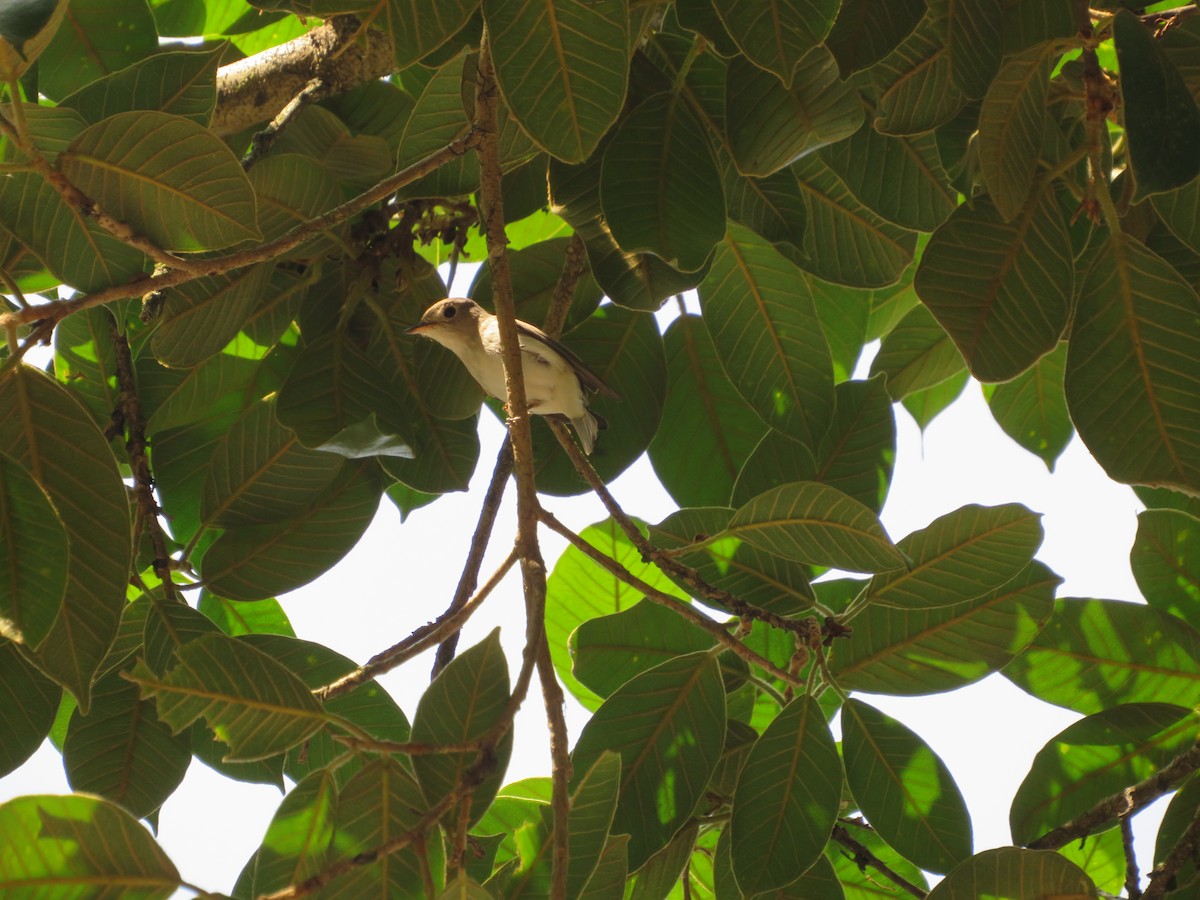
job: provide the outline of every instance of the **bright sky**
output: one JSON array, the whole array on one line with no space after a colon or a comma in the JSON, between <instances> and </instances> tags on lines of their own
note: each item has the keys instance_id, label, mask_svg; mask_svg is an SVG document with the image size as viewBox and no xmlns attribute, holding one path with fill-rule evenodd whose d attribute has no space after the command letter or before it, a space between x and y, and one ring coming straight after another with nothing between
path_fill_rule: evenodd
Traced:
<instances>
[{"instance_id":1,"label":"bright sky","mask_svg":"<svg viewBox=\"0 0 1200 900\"><path fill-rule=\"evenodd\" d=\"M903 408L897 405L898 449L893 484L881 519L894 540L965 504L1021 502L1044 515L1046 539L1037 556L1065 579L1058 595L1141 600L1127 564L1140 505L1130 489L1109 481L1076 437L1051 475L1040 460L1018 447L993 423L978 385L972 382L959 400L933 422L923 436ZM482 413L480 463L469 491L445 496L401 523L393 505L385 500L365 537L338 566L316 581L280 599L299 637L319 641L361 663L443 611L451 598L504 431L493 415ZM973 819L976 852L1010 843L1007 809L1042 744L1080 716L1033 699L997 675L957 692L918 698L863 697L918 732L946 762L964 795ZM163 806L158 838L187 880L211 890L228 890L263 835L281 795L273 788L232 782L194 761L182 786ZM464 630L460 648L476 643L498 624L514 677L519 664L524 630L519 575L515 568ZM517 723L515 748L506 781L550 773L546 733L536 681ZM652 523L675 510L644 456L609 487L628 513ZM68 792L59 754L46 743L26 766L0 781L0 802L20 794ZM424 654L381 680L411 719L429 676L432 654ZM577 531L606 517L598 500L590 496L568 499L546 498L546 507ZM511 547L515 528L515 493L510 485L481 578L486 578ZM1165 800L1134 820L1143 872L1152 864L1153 839ZM559 537L543 531L542 552L550 569L566 544ZM587 716L577 705L567 715L572 744Z\"/></svg>"}]
</instances>

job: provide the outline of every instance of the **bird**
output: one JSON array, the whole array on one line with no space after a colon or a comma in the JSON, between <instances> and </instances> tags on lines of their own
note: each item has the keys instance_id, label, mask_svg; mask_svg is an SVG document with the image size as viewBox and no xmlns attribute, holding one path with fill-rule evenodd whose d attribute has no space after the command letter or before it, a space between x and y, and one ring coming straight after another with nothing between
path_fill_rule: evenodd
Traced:
<instances>
[{"instance_id":1,"label":"bird","mask_svg":"<svg viewBox=\"0 0 1200 900\"><path fill-rule=\"evenodd\" d=\"M586 455L592 453L599 430L607 427L606 420L588 408L589 395L597 393L615 398L620 396L585 365L579 357L562 344L531 324L516 319L522 358L522 368L528 409L531 413L566 418L573 427ZM502 400L507 397L498 320L472 300L465 298L446 298L429 307L418 322L405 331L434 340L454 353L488 395Z\"/></svg>"}]
</instances>

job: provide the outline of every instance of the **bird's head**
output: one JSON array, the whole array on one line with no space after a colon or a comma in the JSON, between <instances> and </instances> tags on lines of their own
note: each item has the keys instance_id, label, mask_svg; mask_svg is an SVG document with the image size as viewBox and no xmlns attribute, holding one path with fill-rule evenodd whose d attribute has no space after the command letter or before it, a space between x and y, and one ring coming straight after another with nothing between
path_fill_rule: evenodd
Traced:
<instances>
[{"instance_id":1,"label":"bird's head","mask_svg":"<svg viewBox=\"0 0 1200 900\"><path fill-rule=\"evenodd\" d=\"M451 349L479 342L479 319L487 313L473 301L465 298L449 298L436 302L424 312L419 322L406 329L407 333L418 334L436 341Z\"/></svg>"}]
</instances>

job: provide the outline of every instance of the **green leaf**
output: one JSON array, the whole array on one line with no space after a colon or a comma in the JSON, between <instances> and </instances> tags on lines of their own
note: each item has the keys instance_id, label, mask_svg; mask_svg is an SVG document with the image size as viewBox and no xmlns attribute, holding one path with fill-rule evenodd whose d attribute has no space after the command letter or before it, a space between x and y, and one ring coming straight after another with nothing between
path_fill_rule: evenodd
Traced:
<instances>
[{"instance_id":1,"label":"green leaf","mask_svg":"<svg viewBox=\"0 0 1200 900\"><path fill-rule=\"evenodd\" d=\"M61 24L38 60L38 90L54 100L60 100L81 86L158 53L159 47L153 15L146 0L70 0Z\"/></svg>"},{"instance_id":2,"label":"green leaf","mask_svg":"<svg viewBox=\"0 0 1200 900\"><path fill-rule=\"evenodd\" d=\"M340 791L334 823L335 842L328 862L332 865L344 860L354 860L388 840L415 828L428 808L416 782L395 756L387 756L367 763ZM427 873L436 888L443 884L445 877L445 853L440 830L434 828L424 834L421 842L377 858L369 865L357 864L350 866L348 872L330 882L327 890L338 896L384 896L398 900L427 900L423 876Z\"/></svg>"},{"instance_id":3,"label":"green leaf","mask_svg":"<svg viewBox=\"0 0 1200 900\"><path fill-rule=\"evenodd\" d=\"M46 180L33 172L10 172L0 182L0 223L64 283L82 291L91 291L126 281L142 272L145 262L143 254L106 232L90 218L70 206ZM43 154L52 159L83 131L85 124L81 116L73 110L26 105L23 109L31 137Z\"/></svg>"},{"instance_id":4,"label":"green leaf","mask_svg":"<svg viewBox=\"0 0 1200 900\"><path fill-rule=\"evenodd\" d=\"M930 0L929 9L937 31L941 35L949 61L954 84L969 98L975 99L984 96L1000 64L1002 44L998 37L1003 34L1007 3L1003 0Z\"/></svg>"},{"instance_id":5,"label":"green leaf","mask_svg":"<svg viewBox=\"0 0 1200 900\"><path fill-rule=\"evenodd\" d=\"M542 240L518 250L509 250L508 256L511 280L518 318L536 325L544 321L551 307L571 240L566 235ZM599 305L604 294L586 266L575 287L564 328L567 332L585 321ZM466 294L490 312L495 310L491 271L488 266L480 266ZM434 342L424 341L417 346L446 350ZM542 190L545 191L545 169L543 165L541 173ZM446 296L444 290L431 303Z\"/></svg>"},{"instance_id":6,"label":"green leaf","mask_svg":"<svg viewBox=\"0 0 1200 900\"><path fill-rule=\"evenodd\" d=\"M546 633L556 672L569 692L587 708L594 710L600 705L600 698L576 679L572 671L572 660L568 650L570 635L585 621L631 608L643 598L642 592L628 585L573 546L569 546L558 559L547 580L546 613ZM643 581L660 590L684 600L688 596L678 588L655 566L642 559L640 552L611 518L579 531L583 539Z\"/></svg>"},{"instance_id":7,"label":"green leaf","mask_svg":"<svg viewBox=\"0 0 1200 900\"><path fill-rule=\"evenodd\" d=\"M942 412L952 404L963 392L970 380L969 373L964 369L949 379L933 386L905 396L901 402L922 431Z\"/></svg>"},{"instance_id":8,"label":"green leaf","mask_svg":"<svg viewBox=\"0 0 1200 900\"><path fill-rule=\"evenodd\" d=\"M648 97L626 116L605 148L600 183L601 202L613 238L625 253L650 252L687 273L701 268L724 233L726 213L720 175L702 126L689 105L674 94L664 93Z\"/></svg>"},{"instance_id":9,"label":"green leaf","mask_svg":"<svg viewBox=\"0 0 1200 900\"><path fill-rule=\"evenodd\" d=\"M579 897L601 858L615 811L620 782L621 760L616 753L606 752L601 754L590 768L572 781L568 825L570 853L567 897ZM554 838L553 816L547 804L540 804L537 821L514 831L520 855L518 864L500 869L495 877L487 882L487 887L495 894L510 898L549 897L551 888L552 870L551 850Z\"/></svg>"},{"instance_id":10,"label":"green leaf","mask_svg":"<svg viewBox=\"0 0 1200 900\"><path fill-rule=\"evenodd\" d=\"M896 434L894 412L882 377L865 381L844 382L835 388L836 410L814 452L773 429L765 435L743 467L733 490L733 504L739 505L781 483L800 481L822 482L837 489L877 513L882 508L891 479L896 447Z\"/></svg>"},{"instance_id":11,"label":"green leaf","mask_svg":"<svg viewBox=\"0 0 1200 900\"><path fill-rule=\"evenodd\" d=\"M140 819L149 816L179 787L193 757L188 735L176 735L155 717L152 703L139 700L137 688L112 672L93 687L93 702L87 717L76 710L72 716L63 747L63 759L68 781L74 791L97 794L119 805Z\"/></svg>"},{"instance_id":12,"label":"green leaf","mask_svg":"<svg viewBox=\"0 0 1200 900\"><path fill-rule=\"evenodd\" d=\"M273 658L243 642L214 632L187 643L175 650L177 664L160 678L141 661L125 677L139 686L143 698L154 697L159 718L177 733L202 717L216 737L229 746L228 761L253 761L278 754L308 738L325 725L329 718L302 682Z\"/></svg>"},{"instance_id":13,"label":"green leaf","mask_svg":"<svg viewBox=\"0 0 1200 900\"><path fill-rule=\"evenodd\" d=\"M422 696L414 718L411 740L429 745L469 743L481 739L502 719L509 701L508 668L496 628L482 641L456 657L438 676ZM420 754L413 758L413 768L428 806L433 806L460 784L466 772L477 759L476 752ZM469 804L468 822L474 823L485 811L502 783L512 744L512 733L509 729L494 750L495 767L462 803ZM457 821L460 814L457 808L447 813L447 822Z\"/></svg>"},{"instance_id":14,"label":"green leaf","mask_svg":"<svg viewBox=\"0 0 1200 900\"><path fill-rule=\"evenodd\" d=\"M201 505L201 516L205 523L221 527L267 523L298 515L330 484L343 467L343 458L337 455L309 449L300 444L294 433L277 422L273 400L255 403L229 428L218 442L207 473Z\"/></svg>"},{"instance_id":15,"label":"green leaf","mask_svg":"<svg viewBox=\"0 0 1200 900\"><path fill-rule=\"evenodd\" d=\"M1068 347L1063 343L1013 380L1001 384L984 386L984 393L993 417L1005 432L1022 447L1040 457L1051 471L1073 435L1074 428L1069 417L1063 383Z\"/></svg>"},{"instance_id":16,"label":"green leaf","mask_svg":"<svg viewBox=\"0 0 1200 900\"><path fill-rule=\"evenodd\" d=\"M139 821L113 803L91 796L32 795L14 798L0 807L0 893L16 896L65 896L95 896L99 885L117 895L167 899L182 883L177 869Z\"/></svg>"},{"instance_id":17,"label":"green leaf","mask_svg":"<svg viewBox=\"0 0 1200 900\"><path fill-rule=\"evenodd\" d=\"M872 603L906 609L951 606L975 599L1006 584L1028 567L1044 535L1039 516L1020 504L1012 503L1001 506L987 507L972 504L940 517L925 528L908 535L896 544L910 561L908 569L874 576L866 589Z\"/></svg>"},{"instance_id":18,"label":"green leaf","mask_svg":"<svg viewBox=\"0 0 1200 900\"><path fill-rule=\"evenodd\" d=\"M1038 635L1054 607L1054 592L1062 579L1036 560L1017 577L975 599L948 607L902 610L871 603L853 622L854 634L852 640L836 642L830 666L837 681L844 689L903 696L921 695L955 689L971 683L1005 666Z\"/></svg>"},{"instance_id":19,"label":"green leaf","mask_svg":"<svg viewBox=\"0 0 1200 900\"><path fill-rule=\"evenodd\" d=\"M294 153L285 153L276 145L270 155L257 162L249 173L249 180L255 192L258 208L258 225L264 240L269 241L281 237L293 228L332 209L342 200L339 186L329 170L314 159ZM332 235L306 241L280 258L318 259L337 249ZM357 160L336 161L350 171L367 169ZM385 152L383 162L390 165L390 158Z\"/></svg>"},{"instance_id":20,"label":"green leaf","mask_svg":"<svg viewBox=\"0 0 1200 900\"><path fill-rule=\"evenodd\" d=\"M266 654L293 672L311 692L336 681L358 668L353 660L317 643L277 634L253 634L245 637L245 643ZM373 737L384 740L407 741L411 730L405 714L387 692L375 681L367 681L348 691L323 702L326 712L354 724ZM288 751L285 770L289 778L298 782L311 773L339 761L337 772L339 785L359 769L360 760L346 762L342 757L346 746L334 740L325 730Z\"/></svg>"},{"instance_id":21,"label":"green leaf","mask_svg":"<svg viewBox=\"0 0 1200 900\"><path fill-rule=\"evenodd\" d=\"M256 169L273 158L295 154L303 155L321 164L325 175L332 178L345 191L352 194L367 190L393 169L395 153L385 137L372 133L351 133L350 124L322 106L308 106L281 132L269 155L254 165ZM407 97L397 90L387 95L388 101L395 104L392 115L397 116L396 107L404 107ZM397 128L403 126L405 119L393 119L392 125ZM258 185L251 169L251 182ZM369 129L374 123L361 123ZM309 179L318 180L310 174Z\"/></svg>"},{"instance_id":22,"label":"green leaf","mask_svg":"<svg viewBox=\"0 0 1200 900\"><path fill-rule=\"evenodd\" d=\"M236 157L214 133L188 119L166 113L144 110L117 114L86 128L59 157L59 166L65 176L110 214L165 249L189 251L218 249L261 236L255 224L256 214L253 190Z\"/></svg>"},{"instance_id":23,"label":"green leaf","mask_svg":"<svg viewBox=\"0 0 1200 900\"><path fill-rule=\"evenodd\" d=\"M159 325L150 341L154 354L164 365L176 367L191 367L201 363L227 346L245 325L267 290L274 268L274 263L264 263L230 273L192 280L166 292Z\"/></svg>"},{"instance_id":24,"label":"green leaf","mask_svg":"<svg viewBox=\"0 0 1200 900\"><path fill-rule=\"evenodd\" d=\"M879 572L902 568L907 564L905 558L887 536L877 517L867 508L834 488L815 482L797 482L778 486L754 497L735 512L724 534L740 538L767 552L800 562L833 567L850 571Z\"/></svg>"},{"instance_id":25,"label":"green leaf","mask_svg":"<svg viewBox=\"0 0 1200 900\"><path fill-rule=\"evenodd\" d=\"M398 70L404 68L436 50L457 34L467 23L479 4L478 0L447 0L433 8L414 0L387 0L380 22L391 36Z\"/></svg>"},{"instance_id":26,"label":"green leaf","mask_svg":"<svg viewBox=\"0 0 1200 900\"><path fill-rule=\"evenodd\" d=\"M110 447L85 408L66 388L27 366L9 366L0 375L0 396L4 396L8 414L0 417L0 452L34 476L58 515L67 535L70 556L60 562L67 572L67 589L53 626L39 646L32 660L48 675L71 691L85 713L89 706L90 685L116 633L124 603L132 545L129 501Z\"/></svg>"},{"instance_id":27,"label":"green leaf","mask_svg":"<svg viewBox=\"0 0 1200 900\"><path fill-rule=\"evenodd\" d=\"M287 616L276 599L256 601L228 601L202 589L197 609L219 627L221 631L233 637L237 637L247 634L277 634L294 637L295 633Z\"/></svg>"},{"instance_id":28,"label":"green leaf","mask_svg":"<svg viewBox=\"0 0 1200 900\"><path fill-rule=\"evenodd\" d=\"M7 738L0 745L0 776L6 775L21 766L45 740L55 719L62 693L60 688L25 660L15 644L6 641L0 644L0 728Z\"/></svg>"},{"instance_id":29,"label":"green leaf","mask_svg":"<svg viewBox=\"0 0 1200 900\"><path fill-rule=\"evenodd\" d=\"M628 866L627 857L630 835L616 835L609 837L592 876L579 896L579 900L621 900L626 881Z\"/></svg>"},{"instance_id":30,"label":"green leaf","mask_svg":"<svg viewBox=\"0 0 1200 900\"><path fill-rule=\"evenodd\" d=\"M374 461L366 460L356 465L348 466L321 492L310 495L306 505L288 518L259 525L246 524L227 528L205 554L200 564L205 586L215 594L233 600L259 600L272 597L310 582L336 564L358 541L374 517L382 490Z\"/></svg>"},{"instance_id":31,"label":"green leaf","mask_svg":"<svg viewBox=\"0 0 1200 900\"><path fill-rule=\"evenodd\" d=\"M880 62L867 71L879 97L875 126L881 133L903 135L927 132L950 121L968 102L968 98L954 82L951 60L932 14L927 14L910 34ZM992 40L999 44L994 34Z\"/></svg>"},{"instance_id":32,"label":"green leaf","mask_svg":"<svg viewBox=\"0 0 1200 900\"><path fill-rule=\"evenodd\" d=\"M117 113L135 110L155 110L187 118L204 127L209 125L216 102L216 74L223 52L219 47L204 51L159 52L142 59L126 68L84 85L62 100L58 106L76 110L89 126Z\"/></svg>"},{"instance_id":33,"label":"green leaf","mask_svg":"<svg viewBox=\"0 0 1200 900\"><path fill-rule=\"evenodd\" d=\"M724 530L734 510L722 508L690 508L680 510L650 528L650 539L655 546L665 549L683 549L694 543L698 549L680 553L679 561L692 568L708 583L725 590L748 603L785 616L798 614L812 606L813 595L803 566L763 551L735 536L710 538ZM679 586L685 590L689 587L680 580ZM707 605L716 605L714 601L704 600Z\"/></svg>"},{"instance_id":34,"label":"green leaf","mask_svg":"<svg viewBox=\"0 0 1200 900\"><path fill-rule=\"evenodd\" d=\"M1043 142L1046 114L1046 99L1054 56L1046 45L1035 45L1008 59L987 91L980 111L978 146L980 170L991 197L1004 220L1009 222L1021 211L1032 188Z\"/></svg>"},{"instance_id":35,"label":"green leaf","mask_svg":"<svg viewBox=\"0 0 1200 900\"><path fill-rule=\"evenodd\" d=\"M399 143L396 169L401 170L420 161L431 153L441 149L467 131L471 124L463 107L462 86L467 54L464 49L439 67L422 87L413 110L406 122ZM467 194L477 189L479 184L479 168L476 154L469 153L403 189L405 196L430 197Z\"/></svg>"},{"instance_id":36,"label":"green leaf","mask_svg":"<svg viewBox=\"0 0 1200 900\"><path fill-rule=\"evenodd\" d=\"M740 56L734 57L727 66L725 86L726 130L738 171L746 175L766 176L780 170L801 156L848 137L857 131L863 120L862 107L856 92L840 81L837 66L832 54L821 45L805 53L797 64L795 81L790 89L781 85L779 79Z\"/></svg>"},{"instance_id":37,"label":"green leaf","mask_svg":"<svg viewBox=\"0 0 1200 900\"><path fill-rule=\"evenodd\" d=\"M765 422L810 446L815 445L825 427L833 406L833 375L829 351L811 299L795 266L758 236L737 225L731 225L715 255L709 274L699 289L704 320L725 371L744 398Z\"/></svg>"},{"instance_id":38,"label":"green leaf","mask_svg":"<svg viewBox=\"0 0 1200 900\"><path fill-rule=\"evenodd\" d=\"M1139 588L1150 605L1190 622L1200 621L1200 519L1181 511L1160 509L1150 509L1139 513L1137 533L1130 556L1131 567Z\"/></svg>"},{"instance_id":39,"label":"green leaf","mask_svg":"<svg viewBox=\"0 0 1200 900\"><path fill-rule=\"evenodd\" d=\"M1196 179L1183 187L1166 193L1155 194L1151 200L1154 209L1173 234L1193 251L1200 254L1200 179Z\"/></svg>"},{"instance_id":40,"label":"green leaf","mask_svg":"<svg viewBox=\"0 0 1200 900\"><path fill-rule=\"evenodd\" d=\"M1161 865L1183 837L1184 833L1194 818L1196 809L1200 807L1200 779L1192 777L1185 782L1168 804L1158 831L1153 861L1155 866ZM1187 891L1195 888L1197 876L1195 860L1186 860L1175 875L1174 884L1184 897ZM1122 874L1124 869L1124 854L1123 847L1120 855Z\"/></svg>"},{"instance_id":41,"label":"green leaf","mask_svg":"<svg viewBox=\"0 0 1200 900\"><path fill-rule=\"evenodd\" d=\"M730 156L722 153L720 157L729 218L747 227L773 244L789 243L797 251L803 249L809 216L807 204L794 174L788 169L760 178L742 176Z\"/></svg>"},{"instance_id":42,"label":"green leaf","mask_svg":"<svg viewBox=\"0 0 1200 900\"><path fill-rule=\"evenodd\" d=\"M660 424L648 452L657 477L680 506L711 506L727 504L739 471L763 435L766 425L745 402L722 368L719 354L701 317L686 313L673 320L663 337L667 362L667 393Z\"/></svg>"},{"instance_id":43,"label":"green leaf","mask_svg":"<svg viewBox=\"0 0 1200 900\"><path fill-rule=\"evenodd\" d=\"M693 288L704 278L707 268L691 273L682 273L651 253L627 253L618 246L606 224L600 198L600 182L604 154L598 150L585 164L567 165L551 158L548 168L548 180L552 212L567 222L583 237L588 253L590 267L601 289L615 303L630 309L657 311L666 298Z\"/></svg>"},{"instance_id":44,"label":"green leaf","mask_svg":"<svg viewBox=\"0 0 1200 900\"><path fill-rule=\"evenodd\" d=\"M1067 324L1071 306L1074 263L1069 231L1053 190L1045 190L1037 203L1029 203L1015 220L1006 224L987 198L978 198L972 207L960 206L929 240L913 282L919 296L954 341L976 378L985 381L1006 381L1029 368L1040 357L1056 346Z\"/></svg>"},{"instance_id":45,"label":"green leaf","mask_svg":"<svg viewBox=\"0 0 1200 900\"><path fill-rule=\"evenodd\" d=\"M868 67L881 60L897 47L904 38L912 32L925 14L926 6L924 0L899 0L881 5L870 0L842 0L837 17L825 43L837 60L842 77Z\"/></svg>"},{"instance_id":46,"label":"green leaf","mask_svg":"<svg viewBox=\"0 0 1200 900\"><path fill-rule=\"evenodd\" d=\"M333 841L338 795L332 770L324 769L314 772L298 783L286 796L277 808L254 860L253 886L255 896L280 890L316 874L325 864Z\"/></svg>"},{"instance_id":47,"label":"green leaf","mask_svg":"<svg viewBox=\"0 0 1200 900\"><path fill-rule=\"evenodd\" d=\"M810 154L791 166L810 209L808 237L803 252L793 257L801 267L824 280L853 287L882 287L896 282L912 259L916 243L915 235L886 221L856 199L847 184L816 154Z\"/></svg>"},{"instance_id":48,"label":"green leaf","mask_svg":"<svg viewBox=\"0 0 1200 900\"><path fill-rule=\"evenodd\" d=\"M714 6L726 29L746 57L756 65L772 73L788 88L792 85L796 69L802 57L822 40L832 27L839 5L837 0L769 0L765 4L754 0L732 0Z\"/></svg>"},{"instance_id":49,"label":"green leaf","mask_svg":"<svg viewBox=\"0 0 1200 900\"><path fill-rule=\"evenodd\" d=\"M585 4L560 0L544 3L485 0L482 8L488 25L498 82L511 114L534 141L551 155L566 162L580 162L588 158L619 113L625 100L630 36L627 0L606 0Z\"/></svg>"},{"instance_id":50,"label":"green leaf","mask_svg":"<svg viewBox=\"0 0 1200 900\"><path fill-rule=\"evenodd\" d=\"M842 787L841 763L821 706L813 698L802 694L783 709L751 749L735 789L730 825L732 870L744 896L781 889L804 873L821 856L836 818Z\"/></svg>"},{"instance_id":51,"label":"green leaf","mask_svg":"<svg viewBox=\"0 0 1200 900\"><path fill-rule=\"evenodd\" d=\"M1113 35L1121 77L1120 82L1125 127L1136 188L1135 199L1183 186L1200 174L1200 158L1193 150L1200 142L1200 109L1175 65L1159 46L1150 29L1128 10L1119 10L1113 19Z\"/></svg>"},{"instance_id":52,"label":"green leaf","mask_svg":"<svg viewBox=\"0 0 1200 900\"><path fill-rule=\"evenodd\" d=\"M881 372L887 376L887 390L891 397L897 400L941 384L963 371L962 355L927 307L919 305L906 314L885 338L871 365L871 376Z\"/></svg>"},{"instance_id":53,"label":"green leaf","mask_svg":"<svg viewBox=\"0 0 1200 900\"><path fill-rule=\"evenodd\" d=\"M1056 735L1036 754L1030 771L1018 789L1009 814L1014 843L1027 844L1088 810L1101 801L1153 775L1194 744L1200 731L1200 721L1191 709L1165 703L1139 703L1115 706L1082 719ZM1110 822L1096 822L1096 831L1109 827Z\"/></svg>"},{"instance_id":54,"label":"green leaf","mask_svg":"<svg viewBox=\"0 0 1200 900\"><path fill-rule=\"evenodd\" d=\"M1053 615L1029 647L1006 668L1004 674L1017 685L1039 699L1083 713L1094 713L1119 703L1149 702L1167 698L1182 705L1200 704L1200 634L1186 622L1153 607L1110 600L1068 598L1056 601Z\"/></svg>"},{"instance_id":55,"label":"green leaf","mask_svg":"<svg viewBox=\"0 0 1200 900\"><path fill-rule=\"evenodd\" d=\"M965 861L929 892L926 900L967 900L986 896L1007 897L1069 897L1083 899L1097 897L1095 885L1079 867L1054 851L1034 851L1011 847L1003 847L983 852Z\"/></svg>"},{"instance_id":56,"label":"green leaf","mask_svg":"<svg viewBox=\"0 0 1200 900\"><path fill-rule=\"evenodd\" d=\"M102 427L107 427L113 411L119 403L116 368L116 354L113 335L114 318L107 308L99 307L82 311L64 318L55 328L53 337L55 378L69 387L91 412L96 423Z\"/></svg>"},{"instance_id":57,"label":"green leaf","mask_svg":"<svg viewBox=\"0 0 1200 900\"><path fill-rule=\"evenodd\" d=\"M1125 234L1110 237L1086 276L1072 328L1065 379L1068 406L1081 438L1109 476L1118 481L1180 488L1194 492L1200 490L1200 447L1194 439L1195 422L1200 418L1200 392L1195 388L1200 371L1200 300L1196 291L1159 257Z\"/></svg>"},{"instance_id":58,"label":"green leaf","mask_svg":"<svg viewBox=\"0 0 1200 900\"><path fill-rule=\"evenodd\" d=\"M576 770L587 770L604 751L614 751L621 755L621 789L611 831L630 834L629 869L636 870L667 843L678 829L691 816L719 759L725 732L725 693L716 659L705 651L672 659L630 680L601 705L581 732L571 757ZM681 745L688 748L686 753L678 752Z\"/></svg>"},{"instance_id":59,"label":"green leaf","mask_svg":"<svg viewBox=\"0 0 1200 900\"><path fill-rule=\"evenodd\" d=\"M858 200L883 218L899 227L928 232L938 227L954 210L957 204L957 195L942 164L934 136L928 133L909 136L893 136L882 134L868 121L851 137L824 149L821 157L846 184Z\"/></svg>"},{"instance_id":60,"label":"green leaf","mask_svg":"<svg viewBox=\"0 0 1200 900\"><path fill-rule=\"evenodd\" d=\"M870 823L888 843L927 872L946 873L971 855L972 833L970 817L964 800L946 765L918 735L901 723L853 697L842 705L843 752L847 782L858 804Z\"/></svg>"},{"instance_id":61,"label":"green leaf","mask_svg":"<svg viewBox=\"0 0 1200 900\"><path fill-rule=\"evenodd\" d=\"M47 637L58 616L68 584L68 572L61 562L69 558L69 538L49 496L27 470L8 454L0 453L0 583L5 584L0 596L0 635L9 640L35 648Z\"/></svg>"},{"instance_id":62,"label":"green leaf","mask_svg":"<svg viewBox=\"0 0 1200 900\"><path fill-rule=\"evenodd\" d=\"M648 599L643 599L631 608L620 612L583 621L571 635L569 647L574 664L573 673L580 682L601 697L608 697L632 678L668 660L691 653L711 649L715 644L714 638L674 612Z\"/></svg>"}]
</instances>

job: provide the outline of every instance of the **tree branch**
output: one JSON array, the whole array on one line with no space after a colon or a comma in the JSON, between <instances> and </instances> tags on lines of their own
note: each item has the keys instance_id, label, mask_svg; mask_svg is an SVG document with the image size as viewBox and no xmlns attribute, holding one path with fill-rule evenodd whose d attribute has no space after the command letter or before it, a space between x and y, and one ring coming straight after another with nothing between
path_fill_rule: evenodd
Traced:
<instances>
[{"instance_id":1,"label":"tree branch","mask_svg":"<svg viewBox=\"0 0 1200 900\"><path fill-rule=\"evenodd\" d=\"M1200 769L1200 743L1178 756L1155 774L1128 788L1101 801L1085 812L1063 825L1047 833L1026 845L1030 849L1056 849L1088 836L1106 826L1115 818L1133 815L1160 797L1172 791L1190 775Z\"/></svg>"},{"instance_id":2,"label":"tree branch","mask_svg":"<svg viewBox=\"0 0 1200 900\"><path fill-rule=\"evenodd\" d=\"M746 661L762 668L783 682L803 687L803 679L777 666L769 660L747 647L728 633L725 627L677 598L657 589L633 575L626 568L564 525L551 513L543 509L540 513L541 521L615 576L644 594L651 601L667 607L713 636L715 640Z\"/></svg>"},{"instance_id":3,"label":"tree branch","mask_svg":"<svg viewBox=\"0 0 1200 900\"><path fill-rule=\"evenodd\" d=\"M501 448L495 463L491 480L483 501L466 560L453 598L444 615L452 615L466 603L477 582L479 572L492 532L512 467L512 454L510 441L506 440ZM453 659L458 641L459 632L457 628L445 638L438 648L431 674L432 679ZM515 560L515 551L510 556L510 560Z\"/></svg>"},{"instance_id":4,"label":"tree branch","mask_svg":"<svg viewBox=\"0 0 1200 900\"><path fill-rule=\"evenodd\" d=\"M432 646L445 639L450 633L457 632L502 579L516 561L516 552L514 548L480 590L468 601L456 609L448 609L437 619L417 629L405 639L371 658L368 662L333 682L312 692L322 702L341 695L368 681L393 669Z\"/></svg>"},{"instance_id":5,"label":"tree branch","mask_svg":"<svg viewBox=\"0 0 1200 900\"><path fill-rule=\"evenodd\" d=\"M141 276L121 285L116 285L87 294L0 314L0 329L43 321L58 322L70 314L118 300L134 297L180 285L200 277L216 275L270 260L298 246L317 234L342 223L371 205L385 199L398 190L475 147L480 139L477 131L472 128L446 146L337 207L297 226L275 240L239 252L192 261L192 272L175 269L149 276Z\"/></svg>"},{"instance_id":6,"label":"tree branch","mask_svg":"<svg viewBox=\"0 0 1200 900\"><path fill-rule=\"evenodd\" d=\"M910 882L877 857L864 845L852 837L847 829L841 825L835 825L832 832L833 839L853 852L855 862L862 871L868 866L874 868L899 887L919 900L924 900L928 893L920 887Z\"/></svg>"},{"instance_id":7,"label":"tree branch","mask_svg":"<svg viewBox=\"0 0 1200 900\"><path fill-rule=\"evenodd\" d=\"M396 67L390 38L381 31L362 28L354 16L335 16L324 24L286 43L220 68L217 78L217 103L211 126L218 135L228 135L273 118L318 74L332 96L390 74Z\"/></svg>"},{"instance_id":8,"label":"tree branch","mask_svg":"<svg viewBox=\"0 0 1200 900\"><path fill-rule=\"evenodd\" d=\"M1149 883L1142 895L1142 900L1159 900L1173 887L1172 883L1176 875L1185 862L1195 859L1200 846L1200 808L1198 808L1189 826L1164 860L1149 873Z\"/></svg>"}]
</instances>

